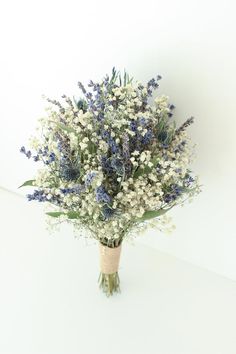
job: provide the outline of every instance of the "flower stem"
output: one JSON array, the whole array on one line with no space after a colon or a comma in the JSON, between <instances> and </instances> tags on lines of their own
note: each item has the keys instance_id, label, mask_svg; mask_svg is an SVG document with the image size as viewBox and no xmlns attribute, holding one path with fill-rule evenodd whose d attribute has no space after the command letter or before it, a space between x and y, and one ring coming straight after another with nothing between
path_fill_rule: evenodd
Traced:
<instances>
[{"instance_id":1,"label":"flower stem","mask_svg":"<svg viewBox=\"0 0 236 354\"><path fill-rule=\"evenodd\" d=\"M100 271L99 280L98 278L99 286L108 297L116 293L120 292L120 281L119 277L118 272L116 272L112 274L105 274L101 272Z\"/></svg>"}]
</instances>

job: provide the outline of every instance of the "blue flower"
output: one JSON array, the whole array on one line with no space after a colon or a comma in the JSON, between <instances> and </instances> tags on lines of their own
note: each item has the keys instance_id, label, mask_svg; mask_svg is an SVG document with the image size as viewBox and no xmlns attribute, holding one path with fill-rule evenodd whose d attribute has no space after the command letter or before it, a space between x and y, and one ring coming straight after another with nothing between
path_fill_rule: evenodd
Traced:
<instances>
[{"instance_id":1,"label":"blue flower","mask_svg":"<svg viewBox=\"0 0 236 354\"><path fill-rule=\"evenodd\" d=\"M68 181L72 181L78 179L80 175L80 171L76 168L74 168L70 166L65 166L61 168L61 172L60 173L61 177Z\"/></svg>"},{"instance_id":2,"label":"blue flower","mask_svg":"<svg viewBox=\"0 0 236 354\"><path fill-rule=\"evenodd\" d=\"M60 204L61 206L61 201L59 196L57 196L53 195L50 199L47 198L47 194L42 190L35 190L33 194L29 194L26 196L29 202L30 201L47 202L49 202L59 206Z\"/></svg>"},{"instance_id":3,"label":"blue flower","mask_svg":"<svg viewBox=\"0 0 236 354\"><path fill-rule=\"evenodd\" d=\"M53 153L53 152L49 154L48 164L49 162L49 164L55 161L56 156L55 153Z\"/></svg>"},{"instance_id":4,"label":"blue flower","mask_svg":"<svg viewBox=\"0 0 236 354\"><path fill-rule=\"evenodd\" d=\"M147 91L149 96L151 96L153 91L154 90L158 88L159 86L158 81L162 78L159 74L156 78L157 79L153 78L152 79L148 81L147 86Z\"/></svg>"},{"instance_id":5,"label":"blue flower","mask_svg":"<svg viewBox=\"0 0 236 354\"><path fill-rule=\"evenodd\" d=\"M174 150L175 153L179 153L183 151L184 149L185 144L186 146L186 141L183 141L179 144L178 144Z\"/></svg>"},{"instance_id":6,"label":"blue flower","mask_svg":"<svg viewBox=\"0 0 236 354\"><path fill-rule=\"evenodd\" d=\"M48 150L49 152L48 146L46 146L43 151L41 149L42 153L42 156L45 157L48 155Z\"/></svg>"},{"instance_id":7,"label":"blue flower","mask_svg":"<svg viewBox=\"0 0 236 354\"><path fill-rule=\"evenodd\" d=\"M130 128L132 130L130 131L137 132L137 123L134 121L133 120L130 124Z\"/></svg>"},{"instance_id":8,"label":"blue flower","mask_svg":"<svg viewBox=\"0 0 236 354\"><path fill-rule=\"evenodd\" d=\"M110 160L105 156L102 156L101 159L101 165L104 173L106 173L108 175L112 175L113 171L113 169L112 169Z\"/></svg>"},{"instance_id":9,"label":"blue flower","mask_svg":"<svg viewBox=\"0 0 236 354\"><path fill-rule=\"evenodd\" d=\"M139 124L142 126L145 126L147 123L146 119L143 117L142 116L139 120Z\"/></svg>"},{"instance_id":10,"label":"blue flower","mask_svg":"<svg viewBox=\"0 0 236 354\"><path fill-rule=\"evenodd\" d=\"M47 198L45 194L44 195L44 191L40 190L35 190L33 194L27 194L27 197L28 201L33 201L33 200L37 201L36 200L40 202L44 202L47 201Z\"/></svg>"},{"instance_id":11,"label":"blue flower","mask_svg":"<svg viewBox=\"0 0 236 354\"><path fill-rule=\"evenodd\" d=\"M85 95L88 100L92 100L92 93L91 92L87 92L89 93L85 93L87 94Z\"/></svg>"},{"instance_id":12,"label":"blue flower","mask_svg":"<svg viewBox=\"0 0 236 354\"><path fill-rule=\"evenodd\" d=\"M26 154L27 158L30 159L32 155L31 151L28 151Z\"/></svg>"},{"instance_id":13,"label":"blue flower","mask_svg":"<svg viewBox=\"0 0 236 354\"><path fill-rule=\"evenodd\" d=\"M86 187L90 186L92 182L96 175L96 173L94 172L89 173L86 177L85 181L85 185Z\"/></svg>"},{"instance_id":14,"label":"blue flower","mask_svg":"<svg viewBox=\"0 0 236 354\"><path fill-rule=\"evenodd\" d=\"M86 112L88 106L85 100L83 99L79 99L76 103L78 109L84 111L82 112Z\"/></svg>"},{"instance_id":15,"label":"blue flower","mask_svg":"<svg viewBox=\"0 0 236 354\"><path fill-rule=\"evenodd\" d=\"M148 129L148 130L142 139L142 143L145 145L149 144L151 141L153 139L154 135L151 129Z\"/></svg>"},{"instance_id":16,"label":"blue flower","mask_svg":"<svg viewBox=\"0 0 236 354\"><path fill-rule=\"evenodd\" d=\"M20 149L21 154L22 152L29 160L31 158L32 154L30 150L26 151L25 147L23 145Z\"/></svg>"},{"instance_id":17,"label":"blue flower","mask_svg":"<svg viewBox=\"0 0 236 354\"><path fill-rule=\"evenodd\" d=\"M108 194L103 186L98 186L100 187L96 188L96 198L97 202L111 203L109 202L111 202L111 198Z\"/></svg>"},{"instance_id":18,"label":"blue flower","mask_svg":"<svg viewBox=\"0 0 236 354\"><path fill-rule=\"evenodd\" d=\"M110 137L110 133L106 130L102 129L101 133L101 137L106 140L108 140Z\"/></svg>"},{"instance_id":19,"label":"blue flower","mask_svg":"<svg viewBox=\"0 0 236 354\"><path fill-rule=\"evenodd\" d=\"M185 176L184 184L186 187L190 187L193 183L195 180L191 175L187 174Z\"/></svg>"},{"instance_id":20,"label":"blue flower","mask_svg":"<svg viewBox=\"0 0 236 354\"><path fill-rule=\"evenodd\" d=\"M20 150L21 153L25 154L26 152L26 150L24 146L22 146Z\"/></svg>"},{"instance_id":21,"label":"blue flower","mask_svg":"<svg viewBox=\"0 0 236 354\"><path fill-rule=\"evenodd\" d=\"M168 135L167 131L161 131L157 136L158 140L162 143L165 143L168 137Z\"/></svg>"},{"instance_id":22,"label":"blue flower","mask_svg":"<svg viewBox=\"0 0 236 354\"><path fill-rule=\"evenodd\" d=\"M111 159L111 166L114 171L119 175L123 175L124 173L124 166L122 160L118 158L115 157Z\"/></svg>"},{"instance_id":23,"label":"blue flower","mask_svg":"<svg viewBox=\"0 0 236 354\"><path fill-rule=\"evenodd\" d=\"M78 85L81 90L85 95L86 93L86 91L82 83L80 82L78 82Z\"/></svg>"},{"instance_id":24,"label":"blue flower","mask_svg":"<svg viewBox=\"0 0 236 354\"><path fill-rule=\"evenodd\" d=\"M81 185L77 185L71 188L62 188L60 189L62 193L66 195L72 193L80 194L80 193L84 191L84 187Z\"/></svg>"},{"instance_id":25,"label":"blue flower","mask_svg":"<svg viewBox=\"0 0 236 354\"><path fill-rule=\"evenodd\" d=\"M102 121L104 118L104 113L103 112L99 112L98 117L97 115L97 120L100 121Z\"/></svg>"},{"instance_id":26,"label":"blue flower","mask_svg":"<svg viewBox=\"0 0 236 354\"><path fill-rule=\"evenodd\" d=\"M110 148L112 153L114 154L118 152L119 150L119 149L114 139L113 138L109 138L111 139L108 139L108 144Z\"/></svg>"},{"instance_id":27,"label":"blue flower","mask_svg":"<svg viewBox=\"0 0 236 354\"><path fill-rule=\"evenodd\" d=\"M119 150L119 149L115 141L111 136L110 132L106 130L103 129L102 128L100 133L102 138L106 141L110 148L112 153L114 154L118 152Z\"/></svg>"},{"instance_id":28,"label":"blue flower","mask_svg":"<svg viewBox=\"0 0 236 354\"><path fill-rule=\"evenodd\" d=\"M175 201L184 191L184 188L181 186L177 184L171 184L168 191L164 196L164 200L167 204L168 203Z\"/></svg>"},{"instance_id":29,"label":"blue flower","mask_svg":"<svg viewBox=\"0 0 236 354\"><path fill-rule=\"evenodd\" d=\"M112 215L113 217L115 211L113 211L115 210L106 205L105 204L102 208L102 214L103 212L104 219L108 220L108 219L112 218Z\"/></svg>"},{"instance_id":30,"label":"blue flower","mask_svg":"<svg viewBox=\"0 0 236 354\"><path fill-rule=\"evenodd\" d=\"M173 200L171 194L168 193L164 195L164 199L165 203L169 203Z\"/></svg>"}]
</instances>

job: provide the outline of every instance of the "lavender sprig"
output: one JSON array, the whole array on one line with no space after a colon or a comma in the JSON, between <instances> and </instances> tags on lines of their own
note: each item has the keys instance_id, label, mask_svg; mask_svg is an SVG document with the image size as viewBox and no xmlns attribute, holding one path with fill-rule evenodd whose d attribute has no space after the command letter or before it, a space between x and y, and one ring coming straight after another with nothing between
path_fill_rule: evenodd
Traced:
<instances>
[{"instance_id":1,"label":"lavender sprig","mask_svg":"<svg viewBox=\"0 0 236 354\"><path fill-rule=\"evenodd\" d=\"M183 131L194 122L194 117L192 117L188 118L176 131L175 134L178 135Z\"/></svg>"}]
</instances>

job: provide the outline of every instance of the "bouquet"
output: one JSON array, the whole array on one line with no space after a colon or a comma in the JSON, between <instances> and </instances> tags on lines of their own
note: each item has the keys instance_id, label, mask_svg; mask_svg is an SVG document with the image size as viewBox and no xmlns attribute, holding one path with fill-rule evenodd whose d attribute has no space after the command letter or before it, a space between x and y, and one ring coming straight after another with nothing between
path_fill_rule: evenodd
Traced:
<instances>
[{"instance_id":1,"label":"bouquet","mask_svg":"<svg viewBox=\"0 0 236 354\"><path fill-rule=\"evenodd\" d=\"M26 181L22 186L34 186L34 191L26 196L29 201L45 202L51 208L46 214L53 220L60 223L64 221L71 223L79 234L88 234L98 241L100 249L100 271L99 284L108 296L120 290L118 270L122 241L128 239L150 224L154 224L161 229L166 221L165 214L176 205L182 204L200 191L197 178L193 176L189 168L193 155L193 147L185 130L193 123L193 117L189 118L177 128L172 117L175 106L169 103L167 95L152 96L159 85L160 75L152 79L144 85L130 77L126 72L122 75L113 68L111 75L107 75L99 82L90 81L87 88L79 81L78 85L83 95L78 99L62 95L63 102L47 99L50 105L46 109L45 117L39 120L40 126L36 137L31 138L29 150L22 146L21 151L27 158L39 163L40 167L34 179Z\"/></svg>"}]
</instances>

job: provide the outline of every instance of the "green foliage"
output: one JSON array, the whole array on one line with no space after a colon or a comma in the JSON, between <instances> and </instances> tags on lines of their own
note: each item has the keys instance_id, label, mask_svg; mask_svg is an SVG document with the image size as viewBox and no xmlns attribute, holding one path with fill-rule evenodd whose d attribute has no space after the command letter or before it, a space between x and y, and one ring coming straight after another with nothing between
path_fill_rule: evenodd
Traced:
<instances>
[{"instance_id":1,"label":"green foliage","mask_svg":"<svg viewBox=\"0 0 236 354\"><path fill-rule=\"evenodd\" d=\"M154 167L150 167L146 165L144 168L138 167L136 171L134 172L133 177L134 178L136 179L137 178L140 176L147 174L152 172L153 168ZM158 156L154 156L150 161L154 166L157 164L159 158Z\"/></svg>"},{"instance_id":2,"label":"green foliage","mask_svg":"<svg viewBox=\"0 0 236 354\"><path fill-rule=\"evenodd\" d=\"M158 217L163 215L169 211L172 207L165 209L154 210L152 211L146 211L141 218L137 219L137 222L142 222Z\"/></svg>"},{"instance_id":3,"label":"green foliage","mask_svg":"<svg viewBox=\"0 0 236 354\"><path fill-rule=\"evenodd\" d=\"M35 180L28 180L26 181L22 184L22 185L17 188L19 188L27 186L33 186L33 184Z\"/></svg>"},{"instance_id":4,"label":"green foliage","mask_svg":"<svg viewBox=\"0 0 236 354\"><path fill-rule=\"evenodd\" d=\"M61 129L62 130L66 131L68 133L75 133L73 134L78 135L76 131L72 128L68 126L61 123L57 123L57 127Z\"/></svg>"},{"instance_id":5,"label":"green foliage","mask_svg":"<svg viewBox=\"0 0 236 354\"><path fill-rule=\"evenodd\" d=\"M63 215L67 216L70 219L76 219L80 218L80 214L78 212L70 211L68 212L47 212L46 214L52 217L57 218Z\"/></svg>"},{"instance_id":6,"label":"green foliage","mask_svg":"<svg viewBox=\"0 0 236 354\"><path fill-rule=\"evenodd\" d=\"M88 108L88 106L87 102L83 99L76 100L76 99L77 98L73 97L74 102L77 107L79 110L83 110L83 112L86 112Z\"/></svg>"},{"instance_id":7,"label":"green foliage","mask_svg":"<svg viewBox=\"0 0 236 354\"><path fill-rule=\"evenodd\" d=\"M146 166L143 168L139 167L134 173L133 177L136 179L137 178L140 176L142 176L142 175L150 173L152 170L153 169L148 166Z\"/></svg>"},{"instance_id":8,"label":"green foliage","mask_svg":"<svg viewBox=\"0 0 236 354\"><path fill-rule=\"evenodd\" d=\"M95 154L97 150L97 145L91 141L89 141L88 144L88 150L90 154Z\"/></svg>"}]
</instances>

